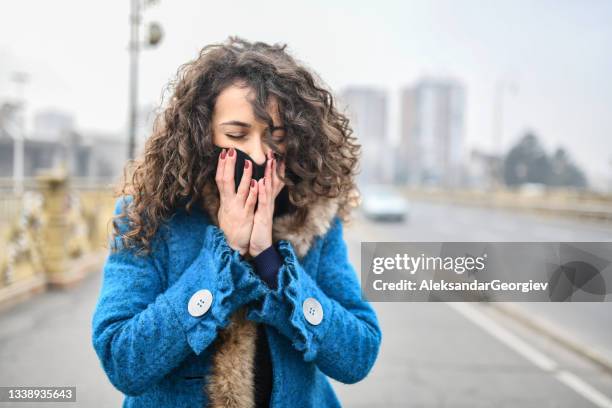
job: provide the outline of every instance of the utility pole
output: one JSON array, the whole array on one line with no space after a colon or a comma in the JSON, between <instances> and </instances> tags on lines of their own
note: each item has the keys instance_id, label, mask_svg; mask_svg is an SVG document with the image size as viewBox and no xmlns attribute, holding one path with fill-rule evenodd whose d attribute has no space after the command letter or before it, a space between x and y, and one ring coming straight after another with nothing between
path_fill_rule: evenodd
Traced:
<instances>
[{"instance_id":1,"label":"utility pole","mask_svg":"<svg viewBox=\"0 0 612 408\"><path fill-rule=\"evenodd\" d=\"M138 97L138 67L140 47L139 32L141 16L140 15L140 0L131 0L130 25L130 36L129 51L130 55L129 78L129 117L128 130L129 134L128 151L128 159L133 159L135 148L135 137L137 121Z\"/></svg>"},{"instance_id":2,"label":"utility pole","mask_svg":"<svg viewBox=\"0 0 612 408\"><path fill-rule=\"evenodd\" d=\"M129 51L130 55L129 70L129 96L128 129L128 159L132 159L135 157L136 133L138 118L138 99L139 57L141 49L148 46L152 47L158 45L164 35L160 25L154 22L149 24L146 42L141 45L140 38L140 27L142 18L141 13L141 0L131 0L130 5L130 34ZM153 5L158 2L154 0L145 0L144 6Z\"/></svg>"}]
</instances>

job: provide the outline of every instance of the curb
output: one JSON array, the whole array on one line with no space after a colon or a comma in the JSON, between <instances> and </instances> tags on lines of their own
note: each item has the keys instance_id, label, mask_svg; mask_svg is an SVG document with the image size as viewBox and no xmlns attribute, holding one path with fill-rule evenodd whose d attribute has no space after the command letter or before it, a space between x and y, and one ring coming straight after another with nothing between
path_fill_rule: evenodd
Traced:
<instances>
[{"instance_id":1,"label":"curb","mask_svg":"<svg viewBox=\"0 0 612 408\"><path fill-rule=\"evenodd\" d=\"M44 292L46 288L46 280L44 274L38 273L25 280L7 286L0 289L0 312L7 310L17 304L25 301L36 295Z\"/></svg>"}]
</instances>

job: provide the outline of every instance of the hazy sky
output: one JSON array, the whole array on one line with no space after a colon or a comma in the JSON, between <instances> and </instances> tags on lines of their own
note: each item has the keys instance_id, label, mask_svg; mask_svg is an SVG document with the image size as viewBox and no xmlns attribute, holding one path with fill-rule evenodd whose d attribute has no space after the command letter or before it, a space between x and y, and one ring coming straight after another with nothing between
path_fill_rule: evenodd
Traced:
<instances>
[{"instance_id":1,"label":"hazy sky","mask_svg":"<svg viewBox=\"0 0 612 408\"><path fill-rule=\"evenodd\" d=\"M162 1L145 12L145 21L157 20L164 26L165 37L160 47L142 53L140 103L158 103L163 87L174 75L179 65L192 59L205 44L224 40L229 35L239 35L251 40L287 43L290 51L317 72L336 92L350 84L376 86L388 91L391 105L389 138L395 142L398 128L397 107L399 89L425 75L454 77L464 82L467 92L466 147L492 148L494 85L502 79L516 83L518 90L504 93L504 146L508 148L525 129L533 129L540 135L549 150L562 144L592 176L610 176L612 170L612 1L471 1L455 0L423 1L216 1ZM0 99L15 95L15 85L9 81L14 70L27 71L32 78L25 91L30 114L38 109L53 107L72 112L80 129L119 132L126 128L128 57L127 50L129 1L0 1Z\"/></svg>"}]
</instances>

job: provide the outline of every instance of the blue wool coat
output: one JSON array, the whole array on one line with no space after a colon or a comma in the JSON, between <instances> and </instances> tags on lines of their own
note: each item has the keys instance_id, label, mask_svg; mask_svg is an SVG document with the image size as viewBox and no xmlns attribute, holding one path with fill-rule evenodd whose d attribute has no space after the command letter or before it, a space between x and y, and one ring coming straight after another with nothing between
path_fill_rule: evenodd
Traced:
<instances>
[{"instance_id":1,"label":"blue wool coat","mask_svg":"<svg viewBox=\"0 0 612 408\"><path fill-rule=\"evenodd\" d=\"M214 341L220 330L227 326L233 313L245 306L247 319L264 324L268 338L273 369L272 407L336 407L340 405L327 377L346 383L355 383L366 377L376 360L381 342L381 333L375 312L362 297L356 274L348 259L341 220L335 215L325 235L315 237L305 257L298 257L290 241L282 239L276 243L283 262L278 274L278 287L274 291L258 277L250 263L228 245L222 230L213 223L205 210L196 209L190 214L180 209L155 234L150 255L142 256L123 246L119 237L114 240L120 251L109 253L104 266L102 285L92 321L92 342L103 369L112 384L125 395L123 407L205 407L208 402L204 381L211 368ZM188 303L193 294L202 289L209 289L213 295L211 308L204 314L196 318L188 312ZM317 326L308 322L302 309L304 300L310 297L315 298L322 305L323 319ZM132 200L130 195L116 200L115 215ZM119 224L121 230L126 231L126 220Z\"/></svg>"}]
</instances>

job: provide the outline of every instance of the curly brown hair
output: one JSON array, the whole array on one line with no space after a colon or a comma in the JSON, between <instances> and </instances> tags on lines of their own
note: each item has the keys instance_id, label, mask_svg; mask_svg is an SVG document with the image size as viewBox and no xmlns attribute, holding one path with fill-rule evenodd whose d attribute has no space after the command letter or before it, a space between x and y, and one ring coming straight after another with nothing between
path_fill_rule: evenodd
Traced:
<instances>
[{"instance_id":1,"label":"curly brown hair","mask_svg":"<svg viewBox=\"0 0 612 408\"><path fill-rule=\"evenodd\" d=\"M155 118L152 134L147 140L141 157L126 164L123 179L114 196L132 195L133 202L113 218L113 238L121 237L123 245L149 252L152 240L158 229L179 207L190 213L194 205L200 206L204 198L211 193L219 194L214 179L216 169L211 121L216 99L223 89L238 81L244 82L254 90L255 97L251 102L256 117L272 127L272 119L265 109L270 96L277 97L280 115L286 128L286 149L284 154L280 152L269 132L264 138L272 150L285 160L287 172L297 176L295 184L288 176L283 178L288 188L291 202L297 207L296 218L298 224L305 222L309 205L322 197L336 198L339 204L338 216L345 221L349 221L351 208L356 206L358 191L354 179L357 171L361 147L354 136L347 117L336 108L332 93L318 76L286 52L286 44L269 45L263 42L249 42L239 37L231 36L224 42L206 45L194 60L180 66L175 77L166 87L166 93L173 93L166 106ZM117 222L127 216L129 228L121 233Z\"/></svg>"}]
</instances>

